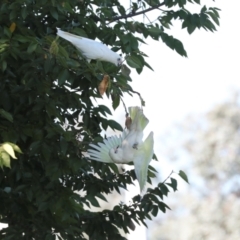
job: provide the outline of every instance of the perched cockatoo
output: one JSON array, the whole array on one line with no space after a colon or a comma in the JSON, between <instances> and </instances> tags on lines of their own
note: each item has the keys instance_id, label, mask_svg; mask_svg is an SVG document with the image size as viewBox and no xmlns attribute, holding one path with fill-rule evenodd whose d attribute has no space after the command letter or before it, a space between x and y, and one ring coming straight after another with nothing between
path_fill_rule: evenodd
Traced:
<instances>
[{"instance_id":1,"label":"perched cockatoo","mask_svg":"<svg viewBox=\"0 0 240 240\"><path fill-rule=\"evenodd\" d=\"M138 107L129 107L130 118L133 119L128 128L123 131L122 136L113 136L104 140L103 143L98 143L98 145L90 144L91 149L88 150L88 154L90 155L90 159L106 163L120 163L122 164L132 162L134 163L135 171L140 187L140 192L142 192L144 187L147 180L147 176L148 166L153 156L153 147L154 143L153 136L153 132L150 133L143 143L143 131L149 121L144 115L142 110Z\"/></svg>"},{"instance_id":2,"label":"perched cockatoo","mask_svg":"<svg viewBox=\"0 0 240 240\"><path fill-rule=\"evenodd\" d=\"M113 51L108 48L107 46L100 42L90 39L79 36L66 32L63 31L58 28L57 29L57 35L72 43L82 54L88 61L89 62L93 59L110 62L116 65L117 66L121 66L122 64L122 59L120 55Z\"/></svg>"}]
</instances>

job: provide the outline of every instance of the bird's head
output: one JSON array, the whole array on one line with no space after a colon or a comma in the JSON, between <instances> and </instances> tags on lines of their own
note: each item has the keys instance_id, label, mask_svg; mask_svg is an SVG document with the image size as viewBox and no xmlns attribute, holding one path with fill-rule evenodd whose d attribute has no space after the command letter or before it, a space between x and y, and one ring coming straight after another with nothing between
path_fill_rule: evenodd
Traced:
<instances>
[{"instance_id":1,"label":"bird's head","mask_svg":"<svg viewBox=\"0 0 240 240\"><path fill-rule=\"evenodd\" d=\"M110 158L116 163L122 163L123 153L122 147L121 149L118 145L118 147L110 149L109 154Z\"/></svg>"},{"instance_id":2,"label":"bird's head","mask_svg":"<svg viewBox=\"0 0 240 240\"><path fill-rule=\"evenodd\" d=\"M123 62L122 58L119 56L117 59L117 61L116 66L121 67Z\"/></svg>"}]
</instances>

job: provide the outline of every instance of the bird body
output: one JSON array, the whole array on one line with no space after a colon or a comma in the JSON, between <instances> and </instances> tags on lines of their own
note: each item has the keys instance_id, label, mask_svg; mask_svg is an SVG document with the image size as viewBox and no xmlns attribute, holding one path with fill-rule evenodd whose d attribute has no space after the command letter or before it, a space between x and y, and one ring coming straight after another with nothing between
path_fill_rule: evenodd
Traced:
<instances>
[{"instance_id":1,"label":"bird body","mask_svg":"<svg viewBox=\"0 0 240 240\"><path fill-rule=\"evenodd\" d=\"M111 50L105 45L102 43L94 40L79 36L66 32L63 31L58 28L57 29L57 35L72 43L82 54L89 62L93 59L97 60L110 62L116 65L117 66L121 66L122 62L121 56L115 52Z\"/></svg>"},{"instance_id":2,"label":"bird body","mask_svg":"<svg viewBox=\"0 0 240 240\"><path fill-rule=\"evenodd\" d=\"M132 122L129 129L125 129L120 137L116 136L113 136L104 140L103 143L98 143L98 145L90 144L91 148L94 148L88 150L89 155L91 160L94 160L107 163L121 163L121 164L133 162L134 163L135 171L140 187L141 193L143 189L147 180L147 176L148 166L152 158L153 154L153 148L154 142L153 137L153 133L152 131L144 141L142 140L143 136L143 131L149 121L148 120L143 113L143 111L138 107L130 107L129 109L130 115Z\"/></svg>"}]
</instances>

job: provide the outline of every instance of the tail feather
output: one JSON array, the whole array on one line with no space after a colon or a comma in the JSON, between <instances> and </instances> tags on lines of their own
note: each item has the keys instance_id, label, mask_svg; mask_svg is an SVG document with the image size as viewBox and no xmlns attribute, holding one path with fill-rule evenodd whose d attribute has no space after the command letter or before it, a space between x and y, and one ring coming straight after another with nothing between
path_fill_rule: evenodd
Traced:
<instances>
[{"instance_id":1,"label":"tail feather","mask_svg":"<svg viewBox=\"0 0 240 240\"><path fill-rule=\"evenodd\" d=\"M83 39L83 37L79 36L63 31L58 28L57 29L57 35L65 39L66 40L67 40L73 43L73 41L74 43L77 39L78 41Z\"/></svg>"}]
</instances>

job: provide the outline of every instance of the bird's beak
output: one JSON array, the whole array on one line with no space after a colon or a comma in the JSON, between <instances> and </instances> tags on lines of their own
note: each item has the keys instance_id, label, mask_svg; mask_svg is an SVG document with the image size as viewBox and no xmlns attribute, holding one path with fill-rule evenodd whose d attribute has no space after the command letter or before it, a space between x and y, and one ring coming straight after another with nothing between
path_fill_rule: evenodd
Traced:
<instances>
[{"instance_id":1,"label":"bird's beak","mask_svg":"<svg viewBox=\"0 0 240 240\"><path fill-rule=\"evenodd\" d=\"M121 58L119 61L118 59L117 66L120 67L122 66L123 61Z\"/></svg>"}]
</instances>

